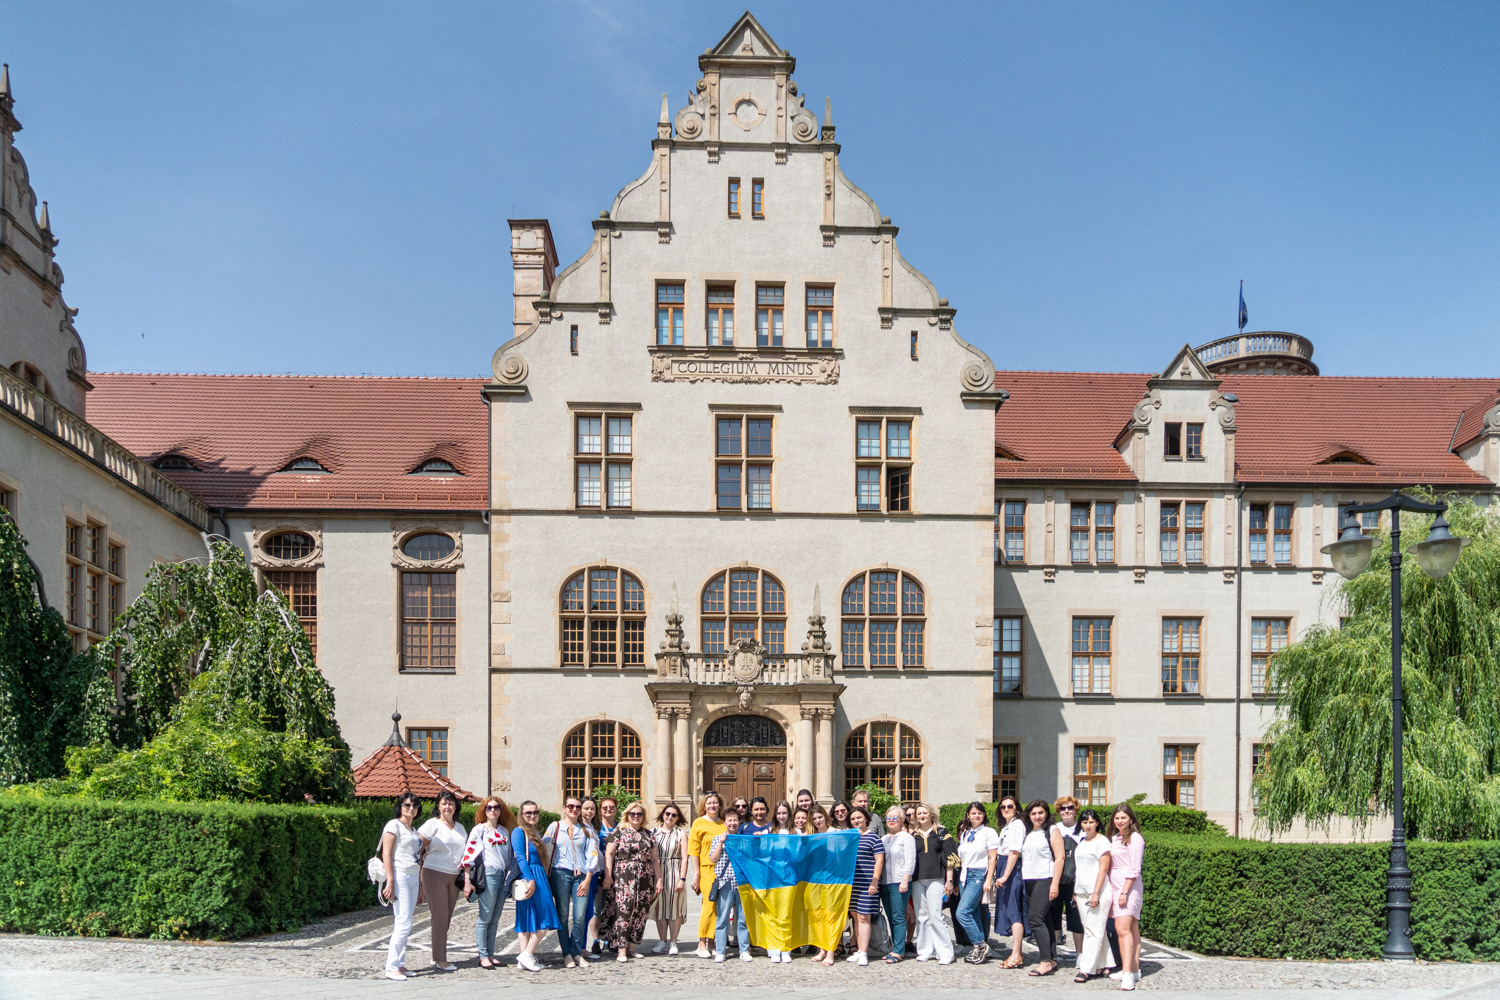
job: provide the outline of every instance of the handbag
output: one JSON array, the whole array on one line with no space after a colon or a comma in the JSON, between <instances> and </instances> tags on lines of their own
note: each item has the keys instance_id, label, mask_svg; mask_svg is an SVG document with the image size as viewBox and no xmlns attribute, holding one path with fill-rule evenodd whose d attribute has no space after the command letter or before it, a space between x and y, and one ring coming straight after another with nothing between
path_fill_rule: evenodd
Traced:
<instances>
[{"instance_id":1,"label":"handbag","mask_svg":"<svg viewBox=\"0 0 1500 1000\"><path fill-rule=\"evenodd\" d=\"M536 889L536 881L532 879L521 879L517 878L512 884L512 899L518 902L526 900L532 897Z\"/></svg>"}]
</instances>

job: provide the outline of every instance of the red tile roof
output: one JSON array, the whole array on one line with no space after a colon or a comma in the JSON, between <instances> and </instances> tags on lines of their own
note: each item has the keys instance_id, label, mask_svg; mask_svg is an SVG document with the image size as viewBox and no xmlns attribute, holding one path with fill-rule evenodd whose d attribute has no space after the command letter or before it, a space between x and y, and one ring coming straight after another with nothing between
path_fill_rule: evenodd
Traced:
<instances>
[{"instance_id":1,"label":"red tile roof","mask_svg":"<svg viewBox=\"0 0 1500 1000\"><path fill-rule=\"evenodd\" d=\"M1133 406L1143 397L1150 374L1001 371L996 373L995 388L1007 390L1011 396L996 413L996 445L1020 461L996 459L996 479L1134 480L1132 471L1112 442L1130 418Z\"/></svg>"},{"instance_id":2,"label":"red tile roof","mask_svg":"<svg viewBox=\"0 0 1500 1000\"><path fill-rule=\"evenodd\" d=\"M1495 391L1492 389L1479 396L1466 408L1453 437L1453 449L1458 450L1469 444L1482 433L1485 417L1491 408L1500 402Z\"/></svg>"},{"instance_id":3,"label":"red tile roof","mask_svg":"<svg viewBox=\"0 0 1500 1000\"><path fill-rule=\"evenodd\" d=\"M1221 391L1236 394L1236 478L1243 482L1330 483L1385 485L1484 486L1489 482L1449 450L1477 433L1484 413L1500 393L1500 379L1383 378L1233 375L1224 377ZM1011 398L996 412L996 446L1020 460L996 460L997 480L1134 481L1133 473L1113 445L1145 391L1150 374L997 371L995 387L1008 390ZM1340 451L1353 451L1371 464L1323 464Z\"/></svg>"},{"instance_id":4,"label":"red tile roof","mask_svg":"<svg viewBox=\"0 0 1500 1000\"><path fill-rule=\"evenodd\" d=\"M436 772L414 751L404 744L388 743L378 749L353 770L356 798L382 799L395 797L408 790L424 800L433 801L441 790L449 790L461 801L476 801L479 797L463 789Z\"/></svg>"},{"instance_id":5,"label":"red tile roof","mask_svg":"<svg viewBox=\"0 0 1500 1000\"><path fill-rule=\"evenodd\" d=\"M88 401L88 420L148 462L172 453L191 460L197 470L162 470L210 507L240 509L350 509L481 510L487 508L487 409L480 395L481 378L362 377L89 373L95 388ZM409 473L429 458L444 458L462 473L461 477L414 476ZM282 473L278 470L301 457L311 457L330 471L325 474Z\"/></svg>"}]
</instances>

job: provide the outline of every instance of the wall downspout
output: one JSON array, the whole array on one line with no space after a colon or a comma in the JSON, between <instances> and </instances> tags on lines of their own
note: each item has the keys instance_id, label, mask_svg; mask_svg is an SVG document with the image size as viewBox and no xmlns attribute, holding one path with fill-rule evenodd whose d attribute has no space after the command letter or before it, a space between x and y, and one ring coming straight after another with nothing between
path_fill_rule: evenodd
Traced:
<instances>
[{"instance_id":1,"label":"wall downspout","mask_svg":"<svg viewBox=\"0 0 1500 1000\"><path fill-rule=\"evenodd\" d=\"M485 727L486 737L486 773L485 796L494 794L493 773L493 703L492 640L493 619L492 532L490 508L493 504L493 487L492 472L493 410L490 398L481 391L481 396L487 406L487 441L486 464L487 476L485 509L480 517L487 529L485 533L486 571L484 582L486 601L485 617L486 627L485 657L486 661L485 681L487 710Z\"/></svg>"},{"instance_id":2,"label":"wall downspout","mask_svg":"<svg viewBox=\"0 0 1500 1000\"><path fill-rule=\"evenodd\" d=\"M1243 484L1238 484L1236 492L1236 570L1235 574L1236 588L1236 644L1234 700L1235 728L1235 773L1234 824L1233 835L1238 839L1241 831L1241 739L1241 700L1243 640L1243 544L1244 540L1243 519Z\"/></svg>"}]
</instances>

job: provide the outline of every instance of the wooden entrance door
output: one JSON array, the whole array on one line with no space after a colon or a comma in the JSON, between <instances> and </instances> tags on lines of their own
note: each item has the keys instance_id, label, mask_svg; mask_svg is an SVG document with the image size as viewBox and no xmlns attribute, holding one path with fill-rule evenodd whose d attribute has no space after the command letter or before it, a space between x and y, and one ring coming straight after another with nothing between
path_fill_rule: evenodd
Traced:
<instances>
[{"instance_id":1,"label":"wooden entrance door","mask_svg":"<svg viewBox=\"0 0 1500 1000\"><path fill-rule=\"evenodd\" d=\"M738 756L709 756L705 758L704 788L718 792L726 804L739 796L748 800L757 796L764 797L770 807L779 799L786 797L785 757L751 753Z\"/></svg>"}]
</instances>

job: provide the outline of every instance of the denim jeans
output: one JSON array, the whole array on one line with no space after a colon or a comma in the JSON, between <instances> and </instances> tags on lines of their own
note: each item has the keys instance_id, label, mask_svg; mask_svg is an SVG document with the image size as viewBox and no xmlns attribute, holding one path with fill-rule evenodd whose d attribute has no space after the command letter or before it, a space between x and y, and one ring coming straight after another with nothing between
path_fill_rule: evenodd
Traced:
<instances>
[{"instance_id":1,"label":"denim jeans","mask_svg":"<svg viewBox=\"0 0 1500 1000\"><path fill-rule=\"evenodd\" d=\"M907 934L906 911L910 895L910 886L904 893L900 888L900 883L881 883L880 892L890 929L891 943L890 953L900 958L904 955Z\"/></svg>"},{"instance_id":2,"label":"denim jeans","mask_svg":"<svg viewBox=\"0 0 1500 1000\"><path fill-rule=\"evenodd\" d=\"M479 914L475 929L476 948L480 957L494 957L496 938L505 900L502 894L505 884L506 870L485 868L485 888L478 896Z\"/></svg>"},{"instance_id":3,"label":"denim jeans","mask_svg":"<svg viewBox=\"0 0 1500 1000\"><path fill-rule=\"evenodd\" d=\"M565 957L582 955L586 945L588 895L578 896L577 889L590 875L586 873L554 868L550 875L550 886L558 914L558 935L560 947Z\"/></svg>"},{"instance_id":4,"label":"denim jeans","mask_svg":"<svg viewBox=\"0 0 1500 1000\"><path fill-rule=\"evenodd\" d=\"M987 939L986 930L980 922L979 909L982 901L986 868L967 868L965 874L965 879L956 913L956 917L971 945L983 944Z\"/></svg>"},{"instance_id":5,"label":"denim jeans","mask_svg":"<svg viewBox=\"0 0 1500 1000\"><path fill-rule=\"evenodd\" d=\"M750 940L743 910L736 887L732 882L713 889L713 897L716 908L715 947L716 954L724 954L726 950L731 911L735 916L740 951L748 954L750 947Z\"/></svg>"}]
</instances>

